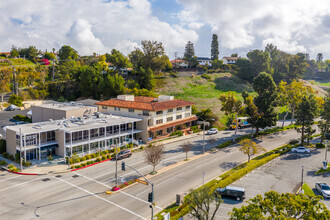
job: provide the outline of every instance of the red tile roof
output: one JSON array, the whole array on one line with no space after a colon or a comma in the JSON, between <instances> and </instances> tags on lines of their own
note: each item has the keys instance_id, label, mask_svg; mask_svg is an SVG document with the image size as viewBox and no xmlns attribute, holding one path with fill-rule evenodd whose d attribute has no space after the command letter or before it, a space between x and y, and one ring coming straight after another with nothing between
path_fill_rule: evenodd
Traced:
<instances>
[{"instance_id":1,"label":"red tile roof","mask_svg":"<svg viewBox=\"0 0 330 220\"><path fill-rule=\"evenodd\" d=\"M167 128L172 127L186 123L198 120L199 119L195 116L192 116L192 117L181 119L183 120L177 120L173 122L157 126L150 127L148 130L148 131L152 131L152 132L160 130Z\"/></svg>"},{"instance_id":2,"label":"red tile roof","mask_svg":"<svg viewBox=\"0 0 330 220\"><path fill-rule=\"evenodd\" d=\"M107 106L126 108L139 109L139 110L156 111L185 106L191 105L195 104L193 102L177 99L172 100L168 101L155 101L156 98L151 97L147 97L139 96L138 97L134 97L134 101L130 101L115 99L111 99L109 100L96 103L96 105Z\"/></svg>"},{"instance_id":3,"label":"red tile roof","mask_svg":"<svg viewBox=\"0 0 330 220\"><path fill-rule=\"evenodd\" d=\"M239 57L222 57L228 60L235 60L239 59Z\"/></svg>"},{"instance_id":4,"label":"red tile roof","mask_svg":"<svg viewBox=\"0 0 330 220\"><path fill-rule=\"evenodd\" d=\"M189 61L183 60L177 59L179 60L173 60L169 62L174 63L188 62Z\"/></svg>"}]
</instances>

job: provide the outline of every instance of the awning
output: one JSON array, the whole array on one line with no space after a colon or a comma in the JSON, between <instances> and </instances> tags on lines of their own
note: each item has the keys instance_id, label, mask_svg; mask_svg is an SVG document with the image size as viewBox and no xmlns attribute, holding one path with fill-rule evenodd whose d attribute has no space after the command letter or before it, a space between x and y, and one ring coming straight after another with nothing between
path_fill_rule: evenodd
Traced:
<instances>
[{"instance_id":1,"label":"awning","mask_svg":"<svg viewBox=\"0 0 330 220\"><path fill-rule=\"evenodd\" d=\"M152 132L165 129L170 127L174 127L175 126L184 124L190 122L198 120L199 119L195 116L194 116L187 118L173 122L157 126L155 126L151 127L147 130Z\"/></svg>"}]
</instances>

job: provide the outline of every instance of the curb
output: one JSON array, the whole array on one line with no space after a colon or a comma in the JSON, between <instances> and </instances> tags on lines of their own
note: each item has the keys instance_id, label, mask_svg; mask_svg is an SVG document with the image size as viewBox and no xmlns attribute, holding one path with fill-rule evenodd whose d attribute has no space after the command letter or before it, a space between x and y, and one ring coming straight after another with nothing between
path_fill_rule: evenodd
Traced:
<instances>
[{"instance_id":1,"label":"curb","mask_svg":"<svg viewBox=\"0 0 330 220\"><path fill-rule=\"evenodd\" d=\"M4 167L1 168L8 172L19 175L45 175L47 174L43 174L31 173L25 173L12 171Z\"/></svg>"},{"instance_id":2,"label":"curb","mask_svg":"<svg viewBox=\"0 0 330 220\"><path fill-rule=\"evenodd\" d=\"M111 159L108 159L95 163L88 165L83 167L70 170L69 172L71 172L83 169L89 167L102 163L108 161L109 161L113 158L109 158Z\"/></svg>"}]
</instances>

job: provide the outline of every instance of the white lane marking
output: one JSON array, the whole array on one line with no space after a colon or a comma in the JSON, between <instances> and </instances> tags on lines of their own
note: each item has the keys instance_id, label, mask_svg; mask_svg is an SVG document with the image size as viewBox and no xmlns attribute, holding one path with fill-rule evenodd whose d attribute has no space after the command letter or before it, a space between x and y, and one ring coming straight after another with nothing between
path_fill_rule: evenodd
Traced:
<instances>
[{"instance_id":1,"label":"white lane marking","mask_svg":"<svg viewBox=\"0 0 330 220\"><path fill-rule=\"evenodd\" d=\"M157 187L165 183L179 175L183 174L185 172L180 172L182 173L177 174L174 176L170 178L169 178L166 180L154 186L155 187ZM136 196L140 196L139 195L148 191L150 191L150 189L146 190L145 190L137 194Z\"/></svg>"},{"instance_id":2,"label":"white lane marking","mask_svg":"<svg viewBox=\"0 0 330 220\"><path fill-rule=\"evenodd\" d=\"M89 177L88 177L76 172L72 172L75 173L85 178L95 182L106 187L112 187L104 183L98 181ZM117 191L119 192L126 195L131 197L135 199L145 203L149 205L150 205L152 204L139 198L127 193L120 190L121 191ZM162 210L163 209L157 206L156 207Z\"/></svg>"},{"instance_id":3,"label":"white lane marking","mask_svg":"<svg viewBox=\"0 0 330 220\"><path fill-rule=\"evenodd\" d=\"M140 171L144 169L149 168L152 166L150 165L143 167L137 170L139 170ZM123 177L137 172L133 171L131 172L130 172L124 175L118 177ZM117 179L114 178L112 179L111 179L103 183L105 183L111 182Z\"/></svg>"},{"instance_id":4,"label":"white lane marking","mask_svg":"<svg viewBox=\"0 0 330 220\"><path fill-rule=\"evenodd\" d=\"M1 182L12 179L20 177L20 176L17 175L6 179L0 180L0 182Z\"/></svg>"},{"instance_id":5,"label":"white lane marking","mask_svg":"<svg viewBox=\"0 0 330 220\"><path fill-rule=\"evenodd\" d=\"M20 186L21 185L22 185L35 181L39 179L43 178L45 177L41 177L31 180L21 183L15 185L2 189L0 189L0 192L3 191L16 187Z\"/></svg>"},{"instance_id":6,"label":"white lane marking","mask_svg":"<svg viewBox=\"0 0 330 220\"><path fill-rule=\"evenodd\" d=\"M56 179L68 184L69 185L87 193L95 197L104 201L113 205L130 213L142 219L147 219L143 217L132 211L117 204L112 202L97 195L96 194L84 189L69 182L65 180L60 178L54 177Z\"/></svg>"}]
</instances>

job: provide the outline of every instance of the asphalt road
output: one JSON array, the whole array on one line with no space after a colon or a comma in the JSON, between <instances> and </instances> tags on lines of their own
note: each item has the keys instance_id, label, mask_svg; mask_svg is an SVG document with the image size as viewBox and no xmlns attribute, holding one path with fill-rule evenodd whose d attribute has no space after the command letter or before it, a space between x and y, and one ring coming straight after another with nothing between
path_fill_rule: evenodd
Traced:
<instances>
[{"instance_id":1,"label":"asphalt road","mask_svg":"<svg viewBox=\"0 0 330 220\"><path fill-rule=\"evenodd\" d=\"M72 173L55 176L19 176L4 172L0 172L0 218L4 219L101 219L141 219L150 218L151 213L147 200L147 196L152 187L141 184L135 185L115 194L107 195L103 193L114 185L114 162L111 161ZM157 204L155 208L155 213L159 212L164 207L175 200L175 195L179 193L186 193L192 188L198 187L203 183L218 176L223 172L248 159L239 151L237 145L213 153L207 154L199 159L193 160L159 175L154 176L150 180L155 185L155 200ZM261 145L269 150L282 145L298 137L297 132L293 130L285 133L274 134L259 141ZM157 169L179 160L183 161L185 154L177 148L183 142L177 142L166 146L167 154L165 162L158 166ZM149 173L152 168L144 163L142 152L134 154L131 158L125 160L127 164L135 167L145 174ZM190 155L201 153L201 135L192 140L195 146ZM217 135L218 142L228 140L233 132L225 131ZM118 175L128 178L137 174L128 169L124 174L121 170ZM247 131L239 131L244 133Z\"/></svg>"},{"instance_id":2,"label":"asphalt road","mask_svg":"<svg viewBox=\"0 0 330 220\"><path fill-rule=\"evenodd\" d=\"M9 120L13 118L13 116L14 116L18 114L25 115L30 110L18 110L14 111L0 111L0 133L3 137L5 140L5 134L3 128L5 126L15 125L16 124L12 121Z\"/></svg>"}]
</instances>

